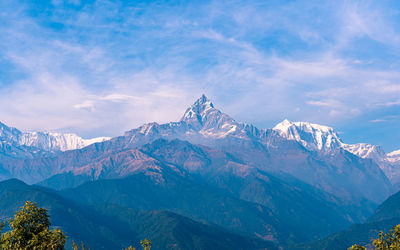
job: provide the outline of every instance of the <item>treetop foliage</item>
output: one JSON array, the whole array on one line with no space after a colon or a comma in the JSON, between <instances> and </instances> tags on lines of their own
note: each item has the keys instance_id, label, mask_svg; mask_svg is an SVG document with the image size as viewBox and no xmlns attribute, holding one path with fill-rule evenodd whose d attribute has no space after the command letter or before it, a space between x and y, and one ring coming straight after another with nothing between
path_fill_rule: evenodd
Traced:
<instances>
[{"instance_id":1,"label":"treetop foliage","mask_svg":"<svg viewBox=\"0 0 400 250\"><path fill-rule=\"evenodd\" d=\"M150 250L152 242L151 244L151 241L145 238L145 239L140 241L141 244L144 250Z\"/></svg>"},{"instance_id":2,"label":"treetop foliage","mask_svg":"<svg viewBox=\"0 0 400 250\"><path fill-rule=\"evenodd\" d=\"M53 250L60 249L64 249L66 238L65 234L59 229L50 230L50 220L46 209L38 207L36 203L28 201L22 206L20 210L16 212L13 218L8 221L11 229L10 231L2 234L0 242L2 249L49 249ZM0 230L4 228L5 222L1 222Z\"/></svg>"},{"instance_id":3,"label":"treetop foliage","mask_svg":"<svg viewBox=\"0 0 400 250\"><path fill-rule=\"evenodd\" d=\"M11 229L10 231L3 233L2 232L7 222L0 222L0 233L2 233L0 239L0 249L8 250L21 249L50 250L63 250L66 240L65 234L59 229L50 230L50 226L51 224L47 210L38 206L35 202L26 201L25 205L21 207L21 209L15 213L14 217L7 221ZM151 240L145 239L140 242L144 250L150 250L151 246ZM86 248L83 242L80 247L73 241L73 250L84 250L90 248ZM135 250L135 247L130 246L125 250Z\"/></svg>"},{"instance_id":4,"label":"treetop foliage","mask_svg":"<svg viewBox=\"0 0 400 250\"><path fill-rule=\"evenodd\" d=\"M400 249L400 224L393 228L387 233L385 234L381 231L378 238L373 240L372 245L378 250L389 250ZM354 245L348 249L351 250L364 250L368 249L366 246Z\"/></svg>"}]
</instances>

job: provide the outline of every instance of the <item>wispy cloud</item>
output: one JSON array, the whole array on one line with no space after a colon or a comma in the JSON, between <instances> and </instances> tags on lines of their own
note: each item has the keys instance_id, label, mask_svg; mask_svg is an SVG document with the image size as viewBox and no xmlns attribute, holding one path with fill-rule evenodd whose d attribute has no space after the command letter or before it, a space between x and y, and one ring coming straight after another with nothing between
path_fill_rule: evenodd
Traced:
<instances>
[{"instance_id":1,"label":"wispy cloud","mask_svg":"<svg viewBox=\"0 0 400 250\"><path fill-rule=\"evenodd\" d=\"M164 122L178 119L187 106L203 92L211 96L218 107L237 118L267 128L284 117L344 127L355 119L365 122L381 119L383 113L396 112L400 90L399 56L400 46L400 23L397 13L399 6L396 1L332 1L316 2L292 1L283 3L259 1L220 1L188 2L177 4L149 2L99 0L95 1L4 1L0 2L0 33L5 34L0 41L0 114L3 122L25 129L72 131L88 135L117 135L128 129L150 121Z\"/></svg>"},{"instance_id":2,"label":"wispy cloud","mask_svg":"<svg viewBox=\"0 0 400 250\"><path fill-rule=\"evenodd\" d=\"M382 119L375 119L368 122L374 123L378 123L385 122L388 120Z\"/></svg>"},{"instance_id":3,"label":"wispy cloud","mask_svg":"<svg viewBox=\"0 0 400 250\"><path fill-rule=\"evenodd\" d=\"M306 103L310 105L322 107L333 107L337 106L336 104L338 103L334 102L333 102L329 100L325 101L307 101Z\"/></svg>"}]
</instances>

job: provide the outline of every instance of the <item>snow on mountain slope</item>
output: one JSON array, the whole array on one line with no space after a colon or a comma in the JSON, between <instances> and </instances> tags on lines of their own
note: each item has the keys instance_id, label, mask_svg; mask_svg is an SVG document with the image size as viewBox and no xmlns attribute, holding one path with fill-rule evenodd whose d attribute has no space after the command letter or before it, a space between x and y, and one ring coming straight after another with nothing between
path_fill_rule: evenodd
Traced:
<instances>
[{"instance_id":1,"label":"snow on mountain slope","mask_svg":"<svg viewBox=\"0 0 400 250\"><path fill-rule=\"evenodd\" d=\"M325 151L337 148L342 148L362 158L372 159L376 161L381 161L390 158L392 162L400 161L400 150L387 154L384 151L381 147L374 145L365 143L349 144L344 143L333 128L326 126L304 122L291 122L286 119L275 126L273 130L277 131L279 135L288 140L293 140L300 143L309 150L321 150Z\"/></svg>"},{"instance_id":2,"label":"snow on mountain slope","mask_svg":"<svg viewBox=\"0 0 400 250\"><path fill-rule=\"evenodd\" d=\"M180 121L162 124L154 123L149 123L127 132L123 135L103 142L98 146L88 146L81 150L70 151L60 154L52 161L21 161L18 170L14 167L16 163L11 160L2 167L13 175L22 176L31 182L39 181L52 175L66 171L71 167L76 167L94 163L102 157L115 154L124 150L136 149L161 138L168 140L178 139L188 141L193 144L199 144L225 151L235 157L238 161L266 172L284 173L290 175L327 192L349 200L366 198L370 200L377 201L390 192L391 186L388 180L379 167L371 161L362 159L340 148L343 143L333 129L325 126L302 122L293 123L286 120L278 125L273 129L259 129L252 125L239 122L218 110L206 96L202 95L196 102L187 109ZM47 149L64 150L84 147L85 143L81 138L70 135L61 135L50 133L24 133L18 137L19 143ZM37 178L32 178L32 170L34 166L38 171ZM190 164L195 164L194 159L190 159ZM42 168L43 164L48 167Z\"/></svg>"},{"instance_id":3,"label":"snow on mountain slope","mask_svg":"<svg viewBox=\"0 0 400 250\"><path fill-rule=\"evenodd\" d=\"M387 156L383 149L380 147L375 145L364 143L358 143L356 144L344 144L343 147L346 150L362 158L366 159L370 159L377 163L382 170L385 174L392 182L393 184L393 178L395 174L396 168L395 170L394 166L387 161Z\"/></svg>"},{"instance_id":4,"label":"snow on mountain slope","mask_svg":"<svg viewBox=\"0 0 400 250\"><path fill-rule=\"evenodd\" d=\"M390 153L389 152L386 156L388 161L392 163L399 163L400 165L400 150L395 150L397 151L394 151Z\"/></svg>"},{"instance_id":5,"label":"snow on mountain slope","mask_svg":"<svg viewBox=\"0 0 400 250\"><path fill-rule=\"evenodd\" d=\"M14 143L18 141L18 139L22 133L22 132L15 128L9 127L4 124L0 122L0 141L6 141L10 143Z\"/></svg>"},{"instance_id":6,"label":"snow on mountain slope","mask_svg":"<svg viewBox=\"0 0 400 250\"><path fill-rule=\"evenodd\" d=\"M386 157L386 155L382 148L378 146L365 143L359 143L355 144L343 144L343 148L352 153L362 158L367 158L379 161Z\"/></svg>"},{"instance_id":7,"label":"snow on mountain slope","mask_svg":"<svg viewBox=\"0 0 400 250\"><path fill-rule=\"evenodd\" d=\"M30 147L41 150L46 151L63 151L83 148L84 147L97 142L102 142L111 138L105 137L101 137L90 139L84 139L74 134L66 134L46 132L22 132L15 128L10 127L0 122L0 141L12 145L14 148L23 146L27 149Z\"/></svg>"},{"instance_id":8,"label":"snow on mountain slope","mask_svg":"<svg viewBox=\"0 0 400 250\"><path fill-rule=\"evenodd\" d=\"M168 140L178 139L188 141L193 144L199 144L224 150L252 166L256 166L263 171L272 172L284 172L336 195L350 199L355 192L357 197L367 197L372 200L379 200L381 196L375 190L387 195L390 191L391 185L386 177L376 163L359 158L342 149L343 143L336 132L330 127L304 122L290 122L286 120L279 124L273 129L260 129L252 125L239 122L214 107L213 103L203 94L197 101L186 110L180 121L163 124L149 123L127 132L122 136L113 139L103 147L109 151L114 149L137 148L161 138ZM341 183L341 187L337 188L337 183Z\"/></svg>"},{"instance_id":9,"label":"snow on mountain slope","mask_svg":"<svg viewBox=\"0 0 400 250\"><path fill-rule=\"evenodd\" d=\"M335 131L330 127L310 123L306 122L292 122L285 119L284 121L276 125L272 130L278 131L279 135L286 139L298 141L300 143L306 148L312 150L317 150L328 151L338 147L342 147L343 143Z\"/></svg>"},{"instance_id":10,"label":"snow on mountain slope","mask_svg":"<svg viewBox=\"0 0 400 250\"><path fill-rule=\"evenodd\" d=\"M111 138L105 137L101 137L90 139L84 139L74 134L69 133L65 134L46 132L29 132L23 133L19 140L19 144L23 145L36 147L46 151L63 151L70 150L79 149L94 143L105 141Z\"/></svg>"},{"instance_id":11,"label":"snow on mountain slope","mask_svg":"<svg viewBox=\"0 0 400 250\"><path fill-rule=\"evenodd\" d=\"M180 121L176 122L172 122L164 124L152 123L145 124L136 129L132 129L124 134L125 139L131 147L140 146L160 138L169 139L173 139L177 138L183 140L188 140L194 143L202 144L210 146L214 146L216 142L221 142L225 140L241 140L250 141L254 139L258 140L265 136L267 130L262 130L251 125L235 121L234 119L215 108L211 101L203 94L197 101L186 110Z\"/></svg>"},{"instance_id":12,"label":"snow on mountain slope","mask_svg":"<svg viewBox=\"0 0 400 250\"><path fill-rule=\"evenodd\" d=\"M196 102L187 109L179 122L172 122L164 124L150 123L144 125L138 128L126 132L124 136L129 138L129 141L132 145L139 146L159 138L173 139L177 138L190 141L196 143L203 143L207 145L211 145L216 141L222 142L225 138L229 143L233 140L245 140L255 142L259 142L265 145L273 145L277 147L281 146L278 138L297 142L307 149L312 151L329 152L336 149L343 149L356 155L362 158L369 158L378 161L383 158L387 157L385 153L380 147L364 143L352 144L348 144L344 143L336 132L331 127L305 122L292 122L286 119L277 125L272 129L260 129L252 125L236 121L228 115L215 108L212 102L203 94ZM400 151L396 154L393 153L392 162L400 158Z\"/></svg>"},{"instance_id":13,"label":"snow on mountain slope","mask_svg":"<svg viewBox=\"0 0 400 250\"><path fill-rule=\"evenodd\" d=\"M199 133L206 137L223 138L228 136L232 136L242 138L249 136L256 136L263 133L263 130L258 129L250 125L236 121L232 118L226 114L215 108L211 101L203 94L196 102L187 109L180 121L186 123L191 129L199 131Z\"/></svg>"},{"instance_id":14,"label":"snow on mountain slope","mask_svg":"<svg viewBox=\"0 0 400 250\"><path fill-rule=\"evenodd\" d=\"M365 143L360 143L356 144L343 144L343 148L348 151L362 158L371 159L378 164L383 171L391 181L395 185L400 184L400 150L394 151L390 153L385 153L383 149L379 146Z\"/></svg>"},{"instance_id":15,"label":"snow on mountain slope","mask_svg":"<svg viewBox=\"0 0 400 250\"><path fill-rule=\"evenodd\" d=\"M280 136L288 140L296 141L309 150L325 152L328 152L334 149L341 148L353 154L365 159L371 159L379 166L394 186L395 185L400 185L400 150L387 154L384 151L381 147L365 143L349 144L344 143L335 131L331 127L305 122L293 122L285 120L277 125L272 130L277 131Z\"/></svg>"}]
</instances>

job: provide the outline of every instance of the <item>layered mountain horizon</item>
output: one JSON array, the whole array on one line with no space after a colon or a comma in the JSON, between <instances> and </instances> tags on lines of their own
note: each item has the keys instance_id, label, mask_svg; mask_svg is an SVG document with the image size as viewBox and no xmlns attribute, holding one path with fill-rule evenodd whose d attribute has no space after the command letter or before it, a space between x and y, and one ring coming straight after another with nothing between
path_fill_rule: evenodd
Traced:
<instances>
[{"instance_id":1,"label":"layered mountain horizon","mask_svg":"<svg viewBox=\"0 0 400 250\"><path fill-rule=\"evenodd\" d=\"M44 132L24 132L0 124L0 181L15 178L33 186L24 186L25 190L40 187L55 193L65 200L100 211L110 205L115 206L107 216L112 216L115 211L119 213L136 214L140 211L168 211L181 216L178 220L201 229L202 238L209 239L204 230L209 227L196 224L203 223L216 226L213 230L222 236L226 230L226 237L244 237L246 245L243 250L255 245L284 246L315 240L344 229L352 224L365 221L382 201L398 190L399 181L400 153L396 151L387 154L377 146L363 143L346 145L332 127L305 122L293 122L286 120L269 129L261 129L249 124L236 121L215 107L209 98L203 95L187 109L179 121L162 124L148 123L113 138L102 137L88 140L69 134L56 134ZM73 231L69 224L61 220L59 225ZM192 242L188 249L192 249L196 243Z\"/></svg>"},{"instance_id":2,"label":"layered mountain horizon","mask_svg":"<svg viewBox=\"0 0 400 250\"><path fill-rule=\"evenodd\" d=\"M306 122L293 122L285 119L273 127L272 130L278 131L281 136L287 139L297 141L307 148L318 150L328 150L337 147L342 147L352 153L364 158L386 158L391 162L397 161L400 157L400 149L387 153L379 146L366 143L345 144L332 127ZM0 122L0 137L1 141L10 141L15 142L21 146L30 146L39 148L46 151L64 151L78 149L85 147L91 144L111 139L112 138L104 136L86 139L72 133L59 133L42 131L24 132ZM193 105L186 110L180 121L184 121L193 126L203 126L203 120L207 119L206 117L214 114L206 111L213 110L217 111L217 116L221 116L226 121L230 121L231 125L237 122L217 109L215 109L213 104L207 96L203 94ZM254 127L255 130L266 132L271 129L259 129L250 124L238 123L247 126ZM232 126L229 131L227 129L225 136L235 131L236 127ZM152 125L157 123L148 123L142 126L145 129ZM224 134L219 134L219 136L224 136ZM224 124L226 128L229 125Z\"/></svg>"},{"instance_id":3,"label":"layered mountain horizon","mask_svg":"<svg viewBox=\"0 0 400 250\"><path fill-rule=\"evenodd\" d=\"M332 127L306 122L293 122L285 119L271 129L260 129L250 124L238 122L226 114L217 109L208 97L204 94L187 109L179 122L171 122L166 124L150 123L145 124L136 129L125 132L125 136L138 133L150 138L145 140L150 142L153 137L180 138L186 139L192 136L191 141L206 144L207 139L217 140L229 137L246 139L254 138L270 144L267 138L278 137L297 142L308 150L327 153L341 148L364 159L371 159L378 164L385 174L396 187L400 182L400 149L387 153L379 146L366 143L345 144ZM80 149L95 143L103 142L112 139L109 137L100 137L88 139L84 139L75 134L67 133L39 132L22 132L16 128L10 127L0 122L0 133L1 153L6 155L8 150L12 156L19 157L36 155ZM161 135L156 133L166 128L173 133ZM134 135L131 140L135 140Z\"/></svg>"},{"instance_id":4,"label":"layered mountain horizon","mask_svg":"<svg viewBox=\"0 0 400 250\"><path fill-rule=\"evenodd\" d=\"M355 244L371 247L373 240L400 223L400 75L399 71L400 1L160 1L62 0L40 1L26 0L0 1L0 51L0 226L6 239L0 245L14 245L12 235L24 234L23 230L13 230L21 216L12 221L13 214L32 201L48 212L52 226L32 239L14 241L16 245L36 243L47 247L50 236L56 236L58 245L63 245L61 235L48 233L58 228L66 235L65 250L75 249L74 242L86 249L112 250L148 248L151 239L151 250L292 250L296 249L335 250L349 249Z\"/></svg>"}]
</instances>

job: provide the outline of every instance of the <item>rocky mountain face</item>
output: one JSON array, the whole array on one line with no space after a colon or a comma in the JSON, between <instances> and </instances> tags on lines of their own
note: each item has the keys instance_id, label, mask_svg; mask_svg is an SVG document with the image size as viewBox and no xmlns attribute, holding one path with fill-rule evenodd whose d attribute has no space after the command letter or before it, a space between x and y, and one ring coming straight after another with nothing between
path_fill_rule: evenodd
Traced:
<instances>
[{"instance_id":1,"label":"rocky mountain face","mask_svg":"<svg viewBox=\"0 0 400 250\"><path fill-rule=\"evenodd\" d=\"M360 144L347 145L346 144L344 148L350 152L362 158L369 159L373 160L382 170L395 188L397 191L400 187L400 150L394 151L390 153L385 153L379 146L363 143L358 143Z\"/></svg>"},{"instance_id":2,"label":"rocky mountain face","mask_svg":"<svg viewBox=\"0 0 400 250\"><path fill-rule=\"evenodd\" d=\"M400 187L400 150L386 154L382 148L378 146L365 143L349 144L344 143L334 130L330 127L304 122L292 122L285 120L273 128L273 130L278 131L279 135L289 140L296 141L309 150L327 153L330 153L339 149L343 149L364 159L371 159L377 164L396 188Z\"/></svg>"},{"instance_id":3,"label":"rocky mountain face","mask_svg":"<svg viewBox=\"0 0 400 250\"><path fill-rule=\"evenodd\" d=\"M344 144L332 128L304 122L293 123L286 120L272 129L260 129L248 124L238 122L214 107L211 101L203 95L190 107L186 111L180 121L164 124L150 123L128 132L121 138L114 139L109 142L115 145L122 142L123 147L137 147L153 141L157 138L186 140L194 144L200 144L224 150L239 158L247 164L268 172L284 172L335 195L351 199L355 197L366 197L376 202L380 201L391 193L391 186L386 177L375 163L348 154Z\"/></svg>"},{"instance_id":4,"label":"rocky mountain face","mask_svg":"<svg viewBox=\"0 0 400 250\"><path fill-rule=\"evenodd\" d=\"M316 124L312 124L307 122L291 122L286 119L277 125L272 129L278 132L280 136L288 140L293 140L299 142L303 146L308 149L314 151L319 151L328 152L340 148L343 144L341 140L333 128Z\"/></svg>"}]
</instances>

